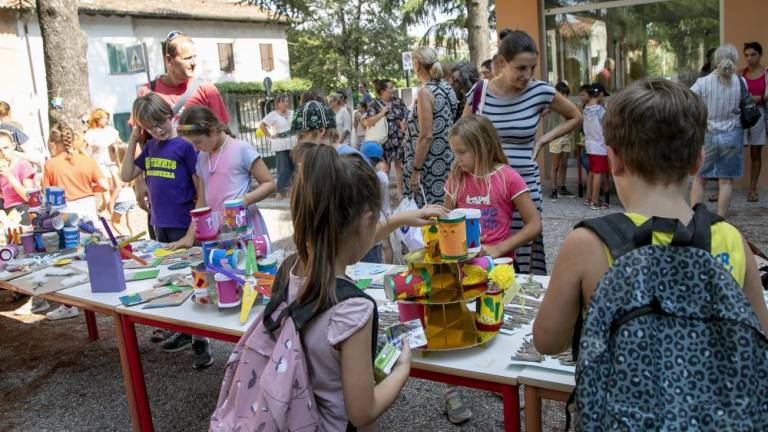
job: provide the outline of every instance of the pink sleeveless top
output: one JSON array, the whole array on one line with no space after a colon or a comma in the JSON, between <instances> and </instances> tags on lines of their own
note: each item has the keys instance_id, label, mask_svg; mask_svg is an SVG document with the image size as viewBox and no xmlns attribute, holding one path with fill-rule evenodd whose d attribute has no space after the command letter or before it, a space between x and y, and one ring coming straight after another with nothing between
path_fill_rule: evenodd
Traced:
<instances>
[{"instance_id":1,"label":"pink sleeveless top","mask_svg":"<svg viewBox=\"0 0 768 432\"><path fill-rule=\"evenodd\" d=\"M753 96L761 96L765 95L766 91L766 74L765 69L759 78L753 79L749 79L746 75L746 70L744 70L743 74L746 81L749 93Z\"/></svg>"}]
</instances>

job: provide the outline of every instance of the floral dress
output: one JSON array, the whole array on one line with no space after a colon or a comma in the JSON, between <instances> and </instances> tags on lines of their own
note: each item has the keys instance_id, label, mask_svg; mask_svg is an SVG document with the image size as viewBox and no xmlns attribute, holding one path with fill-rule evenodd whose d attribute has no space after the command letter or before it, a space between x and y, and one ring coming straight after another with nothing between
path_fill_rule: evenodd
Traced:
<instances>
[{"instance_id":1,"label":"floral dress","mask_svg":"<svg viewBox=\"0 0 768 432\"><path fill-rule=\"evenodd\" d=\"M386 115L388 130L388 136L387 141L383 144L384 152L384 160L391 162L397 160L402 160L402 145L406 134L401 127L401 122L406 120L407 107L401 98L397 97L392 97L390 108ZM367 117L372 117L378 114L386 103L378 98L368 104Z\"/></svg>"},{"instance_id":2,"label":"floral dress","mask_svg":"<svg viewBox=\"0 0 768 432\"><path fill-rule=\"evenodd\" d=\"M430 80L425 87L433 96L433 140L422 166L421 179L422 195L421 191L410 191L409 183L412 172L416 146L419 134L417 107L416 101L408 117L409 139L405 147L404 192L411 193L419 207L429 204L442 204L444 199L444 186L453 162L453 154L448 143L448 133L453 125L458 107L458 100L451 86L444 80Z\"/></svg>"}]
</instances>

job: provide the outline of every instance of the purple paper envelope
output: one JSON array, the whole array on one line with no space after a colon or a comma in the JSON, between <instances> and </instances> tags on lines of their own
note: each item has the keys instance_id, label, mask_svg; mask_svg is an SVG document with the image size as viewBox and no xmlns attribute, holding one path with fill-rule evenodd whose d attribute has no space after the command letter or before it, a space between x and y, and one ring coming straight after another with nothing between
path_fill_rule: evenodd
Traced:
<instances>
[{"instance_id":1,"label":"purple paper envelope","mask_svg":"<svg viewBox=\"0 0 768 432\"><path fill-rule=\"evenodd\" d=\"M90 279L91 291L95 293L114 292L123 292L126 288L123 266L119 252L113 248L111 244L93 244L85 246L89 275Z\"/></svg>"}]
</instances>

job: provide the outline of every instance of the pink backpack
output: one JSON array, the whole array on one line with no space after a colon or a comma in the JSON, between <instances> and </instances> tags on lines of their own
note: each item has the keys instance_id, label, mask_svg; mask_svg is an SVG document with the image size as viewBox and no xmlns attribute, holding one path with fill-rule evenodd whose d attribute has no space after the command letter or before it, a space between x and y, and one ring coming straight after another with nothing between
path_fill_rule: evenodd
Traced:
<instances>
[{"instance_id":1,"label":"pink backpack","mask_svg":"<svg viewBox=\"0 0 768 432\"><path fill-rule=\"evenodd\" d=\"M316 312L317 298L301 303L295 301L287 305L288 273L295 259L289 259L280 267L275 288L282 288L270 301L263 312L241 338L235 347L226 365L224 379L216 407L210 422L209 431L255 431L260 432L283 431L315 431L320 429L320 418L309 376L309 370L300 334L301 329L332 305L327 303ZM374 300L350 282L343 279L337 279L338 302L355 297L367 298L374 303L373 347L375 352L378 316Z\"/></svg>"}]
</instances>

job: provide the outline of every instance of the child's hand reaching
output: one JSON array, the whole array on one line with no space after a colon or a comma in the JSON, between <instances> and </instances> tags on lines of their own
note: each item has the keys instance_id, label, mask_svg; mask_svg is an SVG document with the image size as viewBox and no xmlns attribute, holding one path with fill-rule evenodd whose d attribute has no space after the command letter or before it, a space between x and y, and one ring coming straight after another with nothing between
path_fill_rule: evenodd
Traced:
<instances>
[{"instance_id":1,"label":"child's hand reaching","mask_svg":"<svg viewBox=\"0 0 768 432\"><path fill-rule=\"evenodd\" d=\"M432 218L441 217L446 217L449 211L445 208L439 205L427 205L420 209L402 213L405 218L406 225L418 227L422 226L435 224L437 222Z\"/></svg>"},{"instance_id":2,"label":"child's hand reaching","mask_svg":"<svg viewBox=\"0 0 768 432\"><path fill-rule=\"evenodd\" d=\"M184 249L192 247L194 244L194 232L192 236L186 235L181 239L175 242L169 243L167 247L168 250Z\"/></svg>"}]
</instances>

